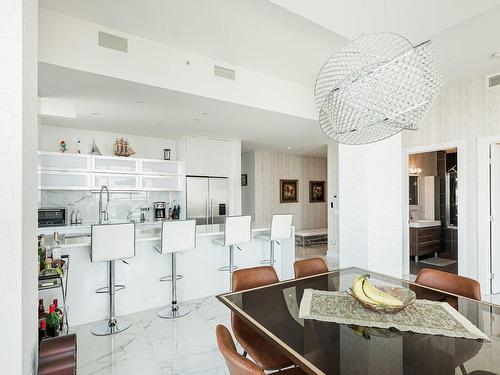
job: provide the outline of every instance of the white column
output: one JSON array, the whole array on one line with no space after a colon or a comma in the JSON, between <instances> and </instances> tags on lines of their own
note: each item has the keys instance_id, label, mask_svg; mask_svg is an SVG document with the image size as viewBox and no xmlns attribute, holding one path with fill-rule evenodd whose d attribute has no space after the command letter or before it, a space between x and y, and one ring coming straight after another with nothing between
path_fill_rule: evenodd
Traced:
<instances>
[{"instance_id":1,"label":"white column","mask_svg":"<svg viewBox=\"0 0 500 375\"><path fill-rule=\"evenodd\" d=\"M402 243L402 192L401 157L401 135L399 134L388 139L371 144L351 146L347 145L339 145L339 204L340 208L339 223L339 257L340 267L356 266L383 273L398 276L402 275L402 259L403 254Z\"/></svg>"},{"instance_id":2,"label":"white column","mask_svg":"<svg viewBox=\"0 0 500 375\"><path fill-rule=\"evenodd\" d=\"M0 319L2 323L2 335L5 339L0 341L0 364L1 372L7 374L35 374L37 346L37 325L36 220L37 197L36 188L37 108L37 16L38 0L13 0L2 2L0 6L0 24L4 25L0 34L0 128L0 162L2 167L0 183L0 232L2 239L0 243L0 256L4 264L0 277L0 293L2 300L0 307Z\"/></svg>"},{"instance_id":3,"label":"white column","mask_svg":"<svg viewBox=\"0 0 500 375\"><path fill-rule=\"evenodd\" d=\"M338 197L339 193L339 147L338 143L332 142L328 143L327 156L327 170L328 204L327 208L328 236L328 247L327 256L329 257L338 258L339 254L338 252L339 244L339 201Z\"/></svg>"}]
</instances>

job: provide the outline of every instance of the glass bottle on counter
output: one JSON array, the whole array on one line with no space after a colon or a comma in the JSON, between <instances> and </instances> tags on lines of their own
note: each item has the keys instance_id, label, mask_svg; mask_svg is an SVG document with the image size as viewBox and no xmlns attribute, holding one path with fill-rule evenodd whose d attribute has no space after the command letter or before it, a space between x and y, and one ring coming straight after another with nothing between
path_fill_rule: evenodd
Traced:
<instances>
[{"instance_id":1,"label":"glass bottle on counter","mask_svg":"<svg viewBox=\"0 0 500 375\"><path fill-rule=\"evenodd\" d=\"M62 255L61 241L60 240L58 236L58 232L54 232L54 235L51 247L52 257L52 261L59 260L61 259Z\"/></svg>"},{"instance_id":2,"label":"glass bottle on counter","mask_svg":"<svg viewBox=\"0 0 500 375\"><path fill-rule=\"evenodd\" d=\"M46 315L44 304L44 303L43 299L39 299L38 315L38 319L40 320L46 317L47 313Z\"/></svg>"},{"instance_id":3,"label":"glass bottle on counter","mask_svg":"<svg viewBox=\"0 0 500 375\"><path fill-rule=\"evenodd\" d=\"M64 316L63 312L58 306L58 299L54 299L53 302L54 307L55 305L55 312L59 315L60 321L60 331L64 330L63 329L64 323Z\"/></svg>"},{"instance_id":4,"label":"glass bottle on counter","mask_svg":"<svg viewBox=\"0 0 500 375\"><path fill-rule=\"evenodd\" d=\"M41 319L39 323L39 329L38 336L39 344L44 339L48 338L46 327L47 324L45 319Z\"/></svg>"},{"instance_id":5,"label":"glass bottle on counter","mask_svg":"<svg viewBox=\"0 0 500 375\"><path fill-rule=\"evenodd\" d=\"M52 304L49 309L49 313L45 319L47 324L47 332L48 336L52 337L56 337L59 335L60 325L60 319L58 314L56 311L56 307Z\"/></svg>"}]
</instances>

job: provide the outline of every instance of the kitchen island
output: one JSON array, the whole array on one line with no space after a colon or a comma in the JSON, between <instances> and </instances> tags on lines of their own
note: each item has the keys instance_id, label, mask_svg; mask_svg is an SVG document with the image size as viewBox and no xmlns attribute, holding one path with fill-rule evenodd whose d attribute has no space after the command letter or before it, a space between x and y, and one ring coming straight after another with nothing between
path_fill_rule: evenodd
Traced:
<instances>
[{"instance_id":1,"label":"kitchen island","mask_svg":"<svg viewBox=\"0 0 500 375\"><path fill-rule=\"evenodd\" d=\"M125 261L129 264L116 261L116 283L126 285L125 289L117 292L116 309L118 315L122 315L167 305L171 302L170 282L159 282L160 278L170 274L171 264L171 256L159 254L154 248L160 246L161 222L136 223L136 257ZM73 225L71 226L49 227L39 228L39 233L48 235L58 232L63 238L62 253L70 255L67 304L70 324L74 326L106 318L108 311L108 296L104 294L96 294L94 290L107 285L107 263L90 263L90 235L91 225ZM180 302L211 296L229 291L229 276L227 271L219 271L219 268L228 264L230 250L214 243L214 239L223 237L223 225L197 225L197 246L195 250L179 253L176 271L184 277L177 283L177 295ZM269 242L257 238L253 238L251 243L240 246L241 250L235 250L235 264L240 268L259 266L261 260L269 258ZM290 240L282 241L275 248L275 268L280 280L293 278L293 263L295 259L295 249L294 232L293 227ZM59 298L57 291L41 291L40 298ZM254 237L267 231L268 227L253 225L252 233Z\"/></svg>"}]
</instances>

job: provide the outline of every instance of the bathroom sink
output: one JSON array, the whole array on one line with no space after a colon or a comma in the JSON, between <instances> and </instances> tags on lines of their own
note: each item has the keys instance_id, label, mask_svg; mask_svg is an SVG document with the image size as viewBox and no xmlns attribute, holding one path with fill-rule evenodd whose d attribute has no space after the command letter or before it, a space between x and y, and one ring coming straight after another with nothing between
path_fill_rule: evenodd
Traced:
<instances>
[{"instance_id":1,"label":"bathroom sink","mask_svg":"<svg viewBox=\"0 0 500 375\"><path fill-rule=\"evenodd\" d=\"M415 228L432 227L441 225L441 223L440 221L432 220L414 220L414 221L409 223L409 226Z\"/></svg>"}]
</instances>

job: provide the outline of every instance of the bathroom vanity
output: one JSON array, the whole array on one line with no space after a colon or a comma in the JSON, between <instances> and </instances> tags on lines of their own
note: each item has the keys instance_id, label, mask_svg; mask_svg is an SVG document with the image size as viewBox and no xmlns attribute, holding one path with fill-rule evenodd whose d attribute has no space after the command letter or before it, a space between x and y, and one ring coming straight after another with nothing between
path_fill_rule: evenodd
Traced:
<instances>
[{"instance_id":1,"label":"bathroom vanity","mask_svg":"<svg viewBox=\"0 0 500 375\"><path fill-rule=\"evenodd\" d=\"M435 253L441 250L441 221L422 220L418 220L409 224L410 228L410 256L415 256L415 262L418 262L420 256Z\"/></svg>"}]
</instances>

